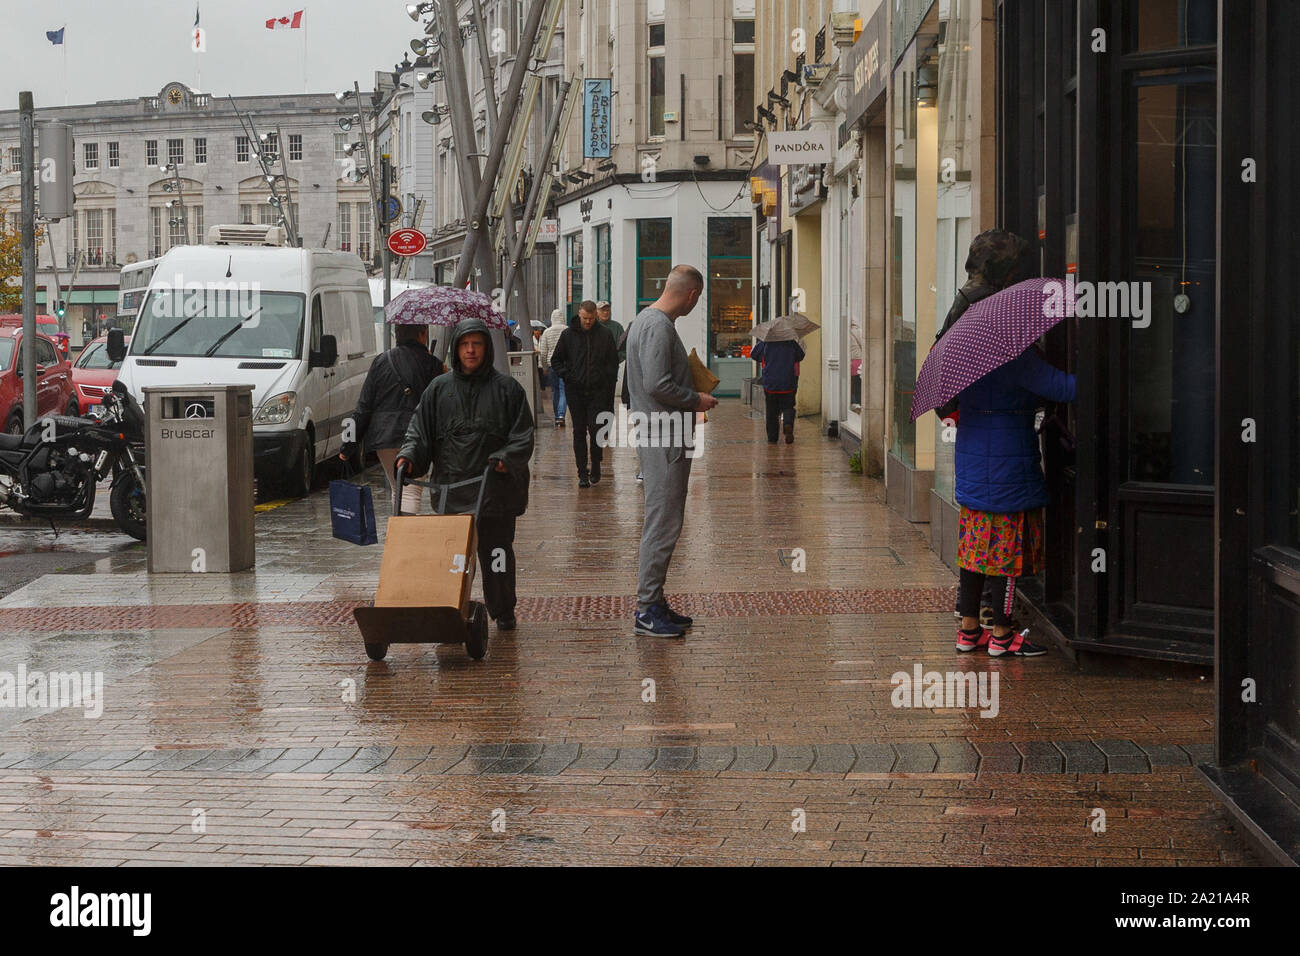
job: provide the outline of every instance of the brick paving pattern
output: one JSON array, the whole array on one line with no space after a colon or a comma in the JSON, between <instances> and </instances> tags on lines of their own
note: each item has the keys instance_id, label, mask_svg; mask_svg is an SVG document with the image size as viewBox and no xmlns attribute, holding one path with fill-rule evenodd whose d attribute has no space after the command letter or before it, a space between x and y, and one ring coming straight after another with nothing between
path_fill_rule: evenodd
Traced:
<instances>
[{"instance_id":1,"label":"brick paving pattern","mask_svg":"<svg viewBox=\"0 0 1300 956\"><path fill-rule=\"evenodd\" d=\"M567 432L541 431L530 512L519 522L520 629L492 638L487 659L473 663L457 645L395 645L384 663L367 662L350 611L373 597L381 548L359 548L330 538L326 492L258 515L258 570L244 575L146 575L140 547L70 573L47 574L0 600L0 670L102 670L103 715L0 708L0 863L560 864L575 863L1205 865L1253 861L1193 768L1210 755L1212 692L1209 680L1081 675L1057 654L1027 662L952 651L954 580L918 529L885 508L880 482L849 474L845 455L801 420L795 445L766 446L761 421L730 401L709 417L706 454L694 464L685 531L669 581L669 596L698 622L685 642L633 637L630 626L641 496L633 451L614 450L605 482L579 492ZM891 675L924 670L999 676L999 714L983 719L976 708L894 708ZM1107 811L1105 834L1087 828L1094 808ZM370 473L383 526L382 477ZM792 832L792 812L805 812L806 830ZM794 549L804 549L807 571L794 571Z\"/></svg>"}]
</instances>

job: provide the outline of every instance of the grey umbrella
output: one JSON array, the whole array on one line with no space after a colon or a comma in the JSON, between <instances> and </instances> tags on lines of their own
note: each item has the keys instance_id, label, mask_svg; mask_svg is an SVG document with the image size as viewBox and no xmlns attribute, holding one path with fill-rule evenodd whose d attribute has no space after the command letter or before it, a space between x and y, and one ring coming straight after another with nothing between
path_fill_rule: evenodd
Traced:
<instances>
[{"instance_id":1,"label":"grey umbrella","mask_svg":"<svg viewBox=\"0 0 1300 956\"><path fill-rule=\"evenodd\" d=\"M764 342L795 341L821 327L802 313L792 313L755 325L751 331L752 336Z\"/></svg>"}]
</instances>

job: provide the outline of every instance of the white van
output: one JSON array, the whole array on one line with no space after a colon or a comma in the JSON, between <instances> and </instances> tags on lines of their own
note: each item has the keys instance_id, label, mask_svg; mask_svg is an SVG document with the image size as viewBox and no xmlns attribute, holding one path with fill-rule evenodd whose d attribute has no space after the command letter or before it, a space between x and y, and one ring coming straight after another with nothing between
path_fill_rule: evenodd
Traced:
<instances>
[{"instance_id":1,"label":"white van","mask_svg":"<svg viewBox=\"0 0 1300 956\"><path fill-rule=\"evenodd\" d=\"M366 271L355 254L283 246L283 231L272 226L212 226L207 245L175 247L161 258L150 281L119 378L137 400L143 402L143 387L212 384L253 384L255 475L262 481L294 496L311 490L315 465L339 453L344 420L353 412L377 346Z\"/></svg>"}]
</instances>

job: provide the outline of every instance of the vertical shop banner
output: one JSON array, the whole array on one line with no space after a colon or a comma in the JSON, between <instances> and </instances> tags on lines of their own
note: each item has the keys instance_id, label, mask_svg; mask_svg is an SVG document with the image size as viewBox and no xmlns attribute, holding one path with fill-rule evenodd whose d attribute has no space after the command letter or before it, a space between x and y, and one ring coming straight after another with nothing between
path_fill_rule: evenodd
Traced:
<instances>
[{"instance_id":1,"label":"vertical shop banner","mask_svg":"<svg viewBox=\"0 0 1300 956\"><path fill-rule=\"evenodd\" d=\"M584 79L583 144L585 158L609 158L611 154L611 81L607 79Z\"/></svg>"}]
</instances>

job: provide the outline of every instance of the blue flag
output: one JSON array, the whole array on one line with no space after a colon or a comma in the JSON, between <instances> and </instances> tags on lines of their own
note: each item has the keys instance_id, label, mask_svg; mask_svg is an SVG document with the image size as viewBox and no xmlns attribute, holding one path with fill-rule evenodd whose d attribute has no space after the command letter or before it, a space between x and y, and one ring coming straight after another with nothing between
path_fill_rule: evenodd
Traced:
<instances>
[{"instance_id":1,"label":"blue flag","mask_svg":"<svg viewBox=\"0 0 1300 956\"><path fill-rule=\"evenodd\" d=\"M48 40L55 45L62 45L64 42L64 34L66 27L55 31L47 31L46 34Z\"/></svg>"}]
</instances>

